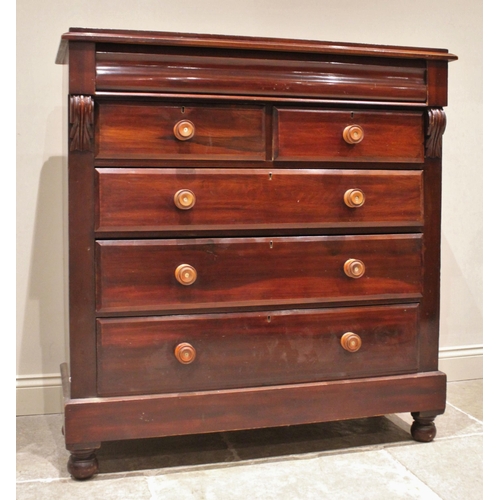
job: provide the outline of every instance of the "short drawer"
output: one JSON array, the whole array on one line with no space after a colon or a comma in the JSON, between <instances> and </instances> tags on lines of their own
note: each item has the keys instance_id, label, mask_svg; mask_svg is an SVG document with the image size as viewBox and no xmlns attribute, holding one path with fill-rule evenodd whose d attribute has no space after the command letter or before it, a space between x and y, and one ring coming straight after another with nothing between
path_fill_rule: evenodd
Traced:
<instances>
[{"instance_id":1,"label":"short drawer","mask_svg":"<svg viewBox=\"0 0 500 500\"><path fill-rule=\"evenodd\" d=\"M96 159L218 159L261 160L265 158L264 107L226 106L184 106L132 103L104 103L97 105Z\"/></svg>"},{"instance_id":2,"label":"short drawer","mask_svg":"<svg viewBox=\"0 0 500 500\"><path fill-rule=\"evenodd\" d=\"M243 230L281 228L296 228L307 229L320 228L421 226L423 222L423 180L421 171L321 170L292 170L278 169L271 171L252 169L122 169L98 168L96 172L96 232L131 231L137 232L164 231L193 232L200 230Z\"/></svg>"},{"instance_id":3,"label":"short drawer","mask_svg":"<svg viewBox=\"0 0 500 500\"><path fill-rule=\"evenodd\" d=\"M98 319L98 394L105 396L236 388L267 385L274 385L415 372L418 366L417 359L418 304L388 306L249 313L215 314L142 318Z\"/></svg>"},{"instance_id":4,"label":"short drawer","mask_svg":"<svg viewBox=\"0 0 500 500\"><path fill-rule=\"evenodd\" d=\"M134 240L100 240L96 242L97 270L97 309L99 313L143 311L175 311L253 307L257 306L326 303L335 303L352 300L389 299L418 299L421 295L422 236L418 234L399 235L250 238Z\"/></svg>"},{"instance_id":5,"label":"short drawer","mask_svg":"<svg viewBox=\"0 0 500 500\"><path fill-rule=\"evenodd\" d=\"M348 111L292 109L274 108L274 159L280 161L330 161L399 162L422 163L424 158L423 116L421 112Z\"/></svg>"}]
</instances>

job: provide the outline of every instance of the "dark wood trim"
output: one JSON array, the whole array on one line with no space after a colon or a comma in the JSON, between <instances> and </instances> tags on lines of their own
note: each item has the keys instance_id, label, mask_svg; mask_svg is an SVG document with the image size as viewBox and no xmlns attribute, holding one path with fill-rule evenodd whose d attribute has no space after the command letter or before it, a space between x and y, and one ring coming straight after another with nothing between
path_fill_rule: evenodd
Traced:
<instances>
[{"instance_id":1,"label":"dark wood trim","mask_svg":"<svg viewBox=\"0 0 500 500\"><path fill-rule=\"evenodd\" d=\"M424 291L421 310L420 353L420 370L424 371L437 369L438 365L439 333L440 287L440 237L441 215L441 194L442 172L440 159L427 159L424 168L424 209L423 258L423 287Z\"/></svg>"},{"instance_id":2,"label":"dark wood trim","mask_svg":"<svg viewBox=\"0 0 500 500\"><path fill-rule=\"evenodd\" d=\"M93 208L94 188L94 174L93 153L74 151L69 153L68 166L68 190L69 198L68 205L69 269L69 283L70 307L69 311L70 333L71 397L89 397L96 394L96 381L95 324L93 311L95 311L94 256L94 215Z\"/></svg>"},{"instance_id":3,"label":"dark wood trim","mask_svg":"<svg viewBox=\"0 0 500 500\"><path fill-rule=\"evenodd\" d=\"M427 98L426 66L419 60L412 60L413 64L405 64L396 59L367 60L359 58L351 58L347 61L337 55L331 55L323 60L314 60L309 53L307 57L299 55L292 59L285 58L281 53L246 53L243 58L240 51L210 53L202 52L176 54L172 49L163 53L152 53L128 52L118 45L118 51L96 49L96 89L102 91L125 91L201 93L311 98L404 101L425 103Z\"/></svg>"},{"instance_id":4,"label":"dark wood trim","mask_svg":"<svg viewBox=\"0 0 500 500\"><path fill-rule=\"evenodd\" d=\"M442 107L447 106L448 71L448 65L446 61L429 60L427 63L427 93L428 91L427 104L430 106L437 106Z\"/></svg>"},{"instance_id":5,"label":"dark wood trim","mask_svg":"<svg viewBox=\"0 0 500 500\"><path fill-rule=\"evenodd\" d=\"M78 95L93 95L95 92L95 44L92 42L70 42L69 59L69 94Z\"/></svg>"},{"instance_id":6,"label":"dark wood trim","mask_svg":"<svg viewBox=\"0 0 500 500\"><path fill-rule=\"evenodd\" d=\"M122 30L70 28L69 32L62 35L62 41L90 41L98 43L121 43L145 45L165 45L170 46L216 48L250 50L279 51L305 52L363 56L390 57L414 59L433 59L445 61L457 60L456 56L443 49L418 48L412 47L329 42L312 40L296 40L280 38L245 37L225 35L211 35L180 33L148 32L132 30ZM56 61L61 62L62 56Z\"/></svg>"},{"instance_id":7,"label":"dark wood trim","mask_svg":"<svg viewBox=\"0 0 500 500\"><path fill-rule=\"evenodd\" d=\"M419 302L422 296L421 294L402 294L396 298L384 295L374 296L365 296L361 299L346 300L334 306L347 307L366 306L369 300L369 306L414 303ZM231 312L281 311L287 309L301 310L313 308L322 309L332 307L332 302L304 301L305 302L292 304L287 308L281 304L249 305L231 308ZM133 312L127 311L105 313L100 311L95 317L102 318L146 317L159 316L165 315L167 311L161 310ZM177 309L169 309L168 314L190 314L207 313L206 308L198 308L192 307L188 309L185 307ZM210 310L211 313L222 313L227 312L227 307L223 304L217 303Z\"/></svg>"},{"instance_id":8,"label":"dark wood trim","mask_svg":"<svg viewBox=\"0 0 500 500\"><path fill-rule=\"evenodd\" d=\"M69 137L70 141L69 146L69 151L93 151L94 139L94 102L92 96L76 96L72 95L69 99Z\"/></svg>"},{"instance_id":9,"label":"dark wood trim","mask_svg":"<svg viewBox=\"0 0 500 500\"><path fill-rule=\"evenodd\" d=\"M95 93L96 96L108 99L119 99L128 98L142 100L146 101L149 100L157 101L163 99L173 100L178 102L188 100L192 101L213 102L225 101L230 102L252 102L252 104L263 103L270 103L310 105L329 105L355 109L368 107L381 108L389 107L403 110L407 108L412 109L419 108L421 110L426 103L422 102L396 101L355 100L349 99L328 99L312 98L290 97L246 95L210 94L151 92L133 92L103 91L97 90Z\"/></svg>"},{"instance_id":10,"label":"dark wood trim","mask_svg":"<svg viewBox=\"0 0 500 500\"><path fill-rule=\"evenodd\" d=\"M68 138L68 228L69 250L69 305L70 349L71 397L90 397L96 394L95 320L94 316L95 304L94 269L94 214L93 210L94 188L94 159L92 139L84 141L78 140L78 148L72 147L70 138ZM93 131L93 115L92 95L95 91L95 44L91 42L69 41L69 101L76 96L84 104L85 112L79 114L79 131L77 135L80 139L85 136L84 132ZM69 123L71 120L71 102L68 101ZM71 131L71 122L67 129Z\"/></svg>"},{"instance_id":11,"label":"dark wood trim","mask_svg":"<svg viewBox=\"0 0 500 500\"><path fill-rule=\"evenodd\" d=\"M279 426L357 418L402 412L416 412L431 411L441 413L445 410L446 377L441 371L421 374L278 386L256 388L154 395L70 400L65 406L66 428L66 442L69 447L83 447L88 441L97 442L110 440L144 438L164 436L237 430L253 428Z\"/></svg>"},{"instance_id":12,"label":"dark wood trim","mask_svg":"<svg viewBox=\"0 0 500 500\"><path fill-rule=\"evenodd\" d=\"M433 108L428 110L426 121L426 136L425 153L428 158L442 158L442 139L446 126L446 116L443 110Z\"/></svg>"}]
</instances>

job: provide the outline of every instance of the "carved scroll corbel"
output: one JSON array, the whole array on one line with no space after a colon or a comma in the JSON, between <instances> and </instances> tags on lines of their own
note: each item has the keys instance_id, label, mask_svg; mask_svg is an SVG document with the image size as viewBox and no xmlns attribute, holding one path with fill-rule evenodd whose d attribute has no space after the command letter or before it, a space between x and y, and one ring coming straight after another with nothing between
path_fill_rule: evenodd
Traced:
<instances>
[{"instance_id":1,"label":"carved scroll corbel","mask_svg":"<svg viewBox=\"0 0 500 500\"><path fill-rule=\"evenodd\" d=\"M93 151L94 127L94 103L92 97L80 95L82 96L71 96L69 104L69 121L70 125L69 136L69 151Z\"/></svg>"},{"instance_id":2,"label":"carved scroll corbel","mask_svg":"<svg viewBox=\"0 0 500 500\"><path fill-rule=\"evenodd\" d=\"M442 109L429 109L427 117L426 142L425 143L426 157L433 158L440 158L442 155L442 139L446 126L446 115Z\"/></svg>"}]
</instances>

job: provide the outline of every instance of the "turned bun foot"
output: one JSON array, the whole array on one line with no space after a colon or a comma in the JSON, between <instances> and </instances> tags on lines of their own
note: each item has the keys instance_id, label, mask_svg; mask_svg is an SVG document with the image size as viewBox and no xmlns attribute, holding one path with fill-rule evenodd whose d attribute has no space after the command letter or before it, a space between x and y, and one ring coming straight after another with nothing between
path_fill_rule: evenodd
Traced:
<instances>
[{"instance_id":1,"label":"turned bun foot","mask_svg":"<svg viewBox=\"0 0 500 500\"><path fill-rule=\"evenodd\" d=\"M98 462L94 450L89 451L72 452L68 461L67 468L68 471L74 479L83 480L88 479L98 472Z\"/></svg>"},{"instance_id":2,"label":"turned bun foot","mask_svg":"<svg viewBox=\"0 0 500 500\"><path fill-rule=\"evenodd\" d=\"M413 413L412 414L414 421L411 427L411 432L412 436L416 441L423 442L431 442L435 438L436 434L436 427L434 423L435 416L429 417L422 417L417 414Z\"/></svg>"}]
</instances>

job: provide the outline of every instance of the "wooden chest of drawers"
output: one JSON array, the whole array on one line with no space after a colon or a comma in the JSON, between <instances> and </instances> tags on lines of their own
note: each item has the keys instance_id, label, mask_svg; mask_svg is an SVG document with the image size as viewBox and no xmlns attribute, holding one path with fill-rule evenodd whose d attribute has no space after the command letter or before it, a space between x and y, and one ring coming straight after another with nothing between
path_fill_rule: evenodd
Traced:
<instances>
[{"instance_id":1,"label":"wooden chest of drawers","mask_svg":"<svg viewBox=\"0 0 500 500\"><path fill-rule=\"evenodd\" d=\"M435 436L434 418L445 409L446 376L437 370L439 309L441 151L447 96L447 64L457 58L443 49L422 49L291 40L123 31L73 29L63 35L57 61L69 64L68 119L70 310L70 365L62 364L65 398L65 440L71 455L67 467L74 478L87 478L98 472L95 452L104 441L310 423L409 411L414 415L413 438L429 442Z\"/></svg>"}]
</instances>

